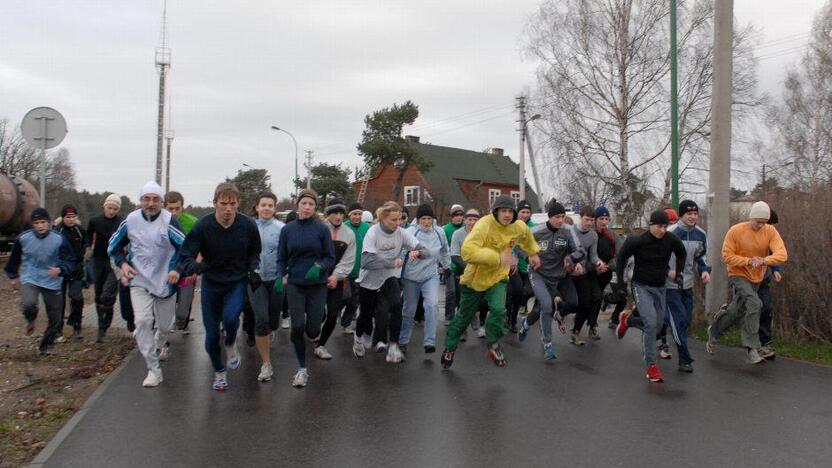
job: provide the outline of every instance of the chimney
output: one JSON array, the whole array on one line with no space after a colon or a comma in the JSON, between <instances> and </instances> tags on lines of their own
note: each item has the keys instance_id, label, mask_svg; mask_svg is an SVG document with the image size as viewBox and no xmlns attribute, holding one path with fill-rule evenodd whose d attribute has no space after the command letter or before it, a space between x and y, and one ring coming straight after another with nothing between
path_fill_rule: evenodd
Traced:
<instances>
[{"instance_id":1,"label":"chimney","mask_svg":"<svg viewBox=\"0 0 832 468\"><path fill-rule=\"evenodd\" d=\"M418 136L410 135L406 135L405 137L405 141L409 143L419 143L420 141L420 137Z\"/></svg>"},{"instance_id":2,"label":"chimney","mask_svg":"<svg viewBox=\"0 0 832 468\"><path fill-rule=\"evenodd\" d=\"M495 155L498 156L504 156L504 149L502 148L493 147L489 149L489 154Z\"/></svg>"}]
</instances>

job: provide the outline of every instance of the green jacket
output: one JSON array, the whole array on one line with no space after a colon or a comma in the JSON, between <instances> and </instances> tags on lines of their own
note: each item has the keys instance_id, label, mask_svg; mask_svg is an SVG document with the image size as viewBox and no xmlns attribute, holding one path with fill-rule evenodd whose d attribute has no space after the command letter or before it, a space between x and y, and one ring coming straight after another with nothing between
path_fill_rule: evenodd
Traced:
<instances>
[{"instance_id":1,"label":"green jacket","mask_svg":"<svg viewBox=\"0 0 832 468\"><path fill-rule=\"evenodd\" d=\"M442 226L442 228L447 238L448 244L450 246L452 238L454 232L464 226L464 224L455 225L449 222ZM456 268L452 261L450 265L450 269L452 272L456 272Z\"/></svg>"},{"instance_id":2,"label":"green jacket","mask_svg":"<svg viewBox=\"0 0 832 468\"><path fill-rule=\"evenodd\" d=\"M183 212L178 216L178 221L183 231L186 235L190 232L193 226L198 220L198 218L194 216L184 212Z\"/></svg>"},{"instance_id":3,"label":"green jacket","mask_svg":"<svg viewBox=\"0 0 832 468\"><path fill-rule=\"evenodd\" d=\"M354 232L356 241L356 250L355 263L352 271L349 276L349 278L357 278L359 274L361 266L361 257L363 246L363 241L366 234L371 227L369 223L362 222L358 227L354 226L348 219L344 224Z\"/></svg>"},{"instance_id":4,"label":"green jacket","mask_svg":"<svg viewBox=\"0 0 832 468\"><path fill-rule=\"evenodd\" d=\"M528 261L526 255L518 255L518 269L520 272L527 273L528 271ZM533 227L534 223L529 219L526 223L529 228Z\"/></svg>"}]
</instances>

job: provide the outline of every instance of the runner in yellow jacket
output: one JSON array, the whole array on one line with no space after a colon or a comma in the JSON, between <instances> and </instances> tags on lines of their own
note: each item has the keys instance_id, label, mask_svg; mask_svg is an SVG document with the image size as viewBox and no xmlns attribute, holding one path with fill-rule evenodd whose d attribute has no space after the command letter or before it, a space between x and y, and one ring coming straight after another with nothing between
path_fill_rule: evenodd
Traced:
<instances>
[{"instance_id":1,"label":"runner in yellow jacket","mask_svg":"<svg viewBox=\"0 0 832 468\"><path fill-rule=\"evenodd\" d=\"M454 354L464 330L468 327L482 300L487 302L489 309L486 325L487 357L500 367L507 364L499 343L500 338L506 333L505 320L506 287L509 270L516 260L512 253L513 246L517 245L529 255L529 265L534 269L540 268L540 260L537 254L540 249L526 224L517 220L517 212L513 199L508 196L500 196L494 202L491 214L479 220L465 240L460 253L467 265L460 281L460 297L459 313L455 315L448 329L445 342L446 348L441 357L441 364L446 370L452 365Z\"/></svg>"}]
</instances>

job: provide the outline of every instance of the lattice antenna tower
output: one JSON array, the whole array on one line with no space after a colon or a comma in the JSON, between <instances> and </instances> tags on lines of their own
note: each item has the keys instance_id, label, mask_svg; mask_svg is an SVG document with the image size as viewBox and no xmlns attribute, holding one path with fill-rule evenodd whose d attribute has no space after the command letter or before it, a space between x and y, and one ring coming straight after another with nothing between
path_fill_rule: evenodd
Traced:
<instances>
[{"instance_id":1,"label":"lattice antenna tower","mask_svg":"<svg viewBox=\"0 0 832 468\"><path fill-rule=\"evenodd\" d=\"M165 0L161 20L161 31L160 46L155 49L155 65L159 72L158 120L157 127L157 146L156 161L155 180L158 184L162 184L163 157L165 130L165 116L166 82L167 75L171 62L171 52L167 42L167 30L166 7L167 1Z\"/></svg>"}]
</instances>

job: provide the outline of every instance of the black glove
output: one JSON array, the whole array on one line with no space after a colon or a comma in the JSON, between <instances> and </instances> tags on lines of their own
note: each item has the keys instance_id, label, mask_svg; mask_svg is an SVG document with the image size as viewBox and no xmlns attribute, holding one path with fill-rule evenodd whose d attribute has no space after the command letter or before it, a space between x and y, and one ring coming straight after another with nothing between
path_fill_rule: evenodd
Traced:
<instances>
[{"instance_id":1,"label":"black glove","mask_svg":"<svg viewBox=\"0 0 832 468\"><path fill-rule=\"evenodd\" d=\"M255 271L251 271L248 278L250 286L252 291L256 291L262 285L263 281L259 274Z\"/></svg>"}]
</instances>

